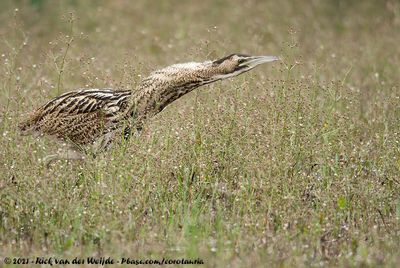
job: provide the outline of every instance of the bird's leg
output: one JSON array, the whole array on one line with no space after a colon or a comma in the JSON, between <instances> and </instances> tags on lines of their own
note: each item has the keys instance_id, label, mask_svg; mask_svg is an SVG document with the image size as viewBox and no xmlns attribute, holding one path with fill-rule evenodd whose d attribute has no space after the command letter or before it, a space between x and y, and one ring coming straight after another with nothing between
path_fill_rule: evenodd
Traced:
<instances>
[{"instance_id":1,"label":"bird's leg","mask_svg":"<svg viewBox=\"0 0 400 268\"><path fill-rule=\"evenodd\" d=\"M85 158L85 156L81 153L76 150L76 149L71 147L63 151L60 151L56 154L46 156L43 160L43 161L47 168L49 168L50 164L55 161L58 160L84 160Z\"/></svg>"},{"instance_id":2,"label":"bird's leg","mask_svg":"<svg viewBox=\"0 0 400 268\"><path fill-rule=\"evenodd\" d=\"M132 133L135 137L139 137L141 134L143 127L143 125L142 124L138 124L132 127L130 126L127 126L125 127L123 132L124 140L127 141L130 139ZM133 132L132 130L133 127Z\"/></svg>"},{"instance_id":3,"label":"bird's leg","mask_svg":"<svg viewBox=\"0 0 400 268\"><path fill-rule=\"evenodd\" d=\"M92 148L93 150L93 154L95 155L100 152L104 150L108 150L111 149L112 143L112 142L115 138L117 131L116 129L105 134L95 143L94 143Z\"/></svg>"},{"instance_id":4,"label":"bird's leg","mask_svg":"<svg viewBox=\"0 0 400 268\"><path fill-rule=\"evenodd\" d=\"M143 125L139 124L141 125L138 125L135 127L134 134L137 138L138 137L141 135L143 127Z\"/></svg>"}]
</instances>

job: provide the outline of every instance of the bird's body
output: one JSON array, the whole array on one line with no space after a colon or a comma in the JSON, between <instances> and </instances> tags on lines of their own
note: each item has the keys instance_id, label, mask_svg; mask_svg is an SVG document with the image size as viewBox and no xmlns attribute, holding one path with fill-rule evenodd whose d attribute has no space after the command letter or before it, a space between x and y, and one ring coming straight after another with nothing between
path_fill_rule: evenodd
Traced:
<instances>
[{"instance_id":1,"label":"bird's body","mask_svg":"<svg viewBox=\"0 0 400 268\"><path fill-rule=\"evenodd\" d=\"M67 140L77 145L84 145L92 143L106 132L114 128L118 125L118 115L126 109L127 109L131 95L131 91L114 91L111 89L88 89L69 92L62 95L50 101L32 113L27 120L23 121L20 125L21 131L26 134L35 133L46 134L60 139Z\"/></svg>"},{"instance_id":2,"label":"bird's body","mask_svg":"<svg viewBox=\"0 0 400 268\"><path fill-rule=\"evenodd\" d=\"M79 159L83 158L79 151L90 145L97 151L108 147L118 134L122 134L132 128L140 129L146 120L163 110L167 105L196 88L219 80L238 75L252 69L262 63L274 61L279 58L268 56L255 57L237 54L233 54L224 58L213 61L207 61L199 63L193 62L172 65L152 73L141 82L137 90L117 91L110 89L85 89L66 93L50 101L34 111L24 120L19 125L21 132L26 134L35 133L53 136L58 140L72 144L68 154L50 156L49 161L60 158Z\"/></svg>"}]
</instances>

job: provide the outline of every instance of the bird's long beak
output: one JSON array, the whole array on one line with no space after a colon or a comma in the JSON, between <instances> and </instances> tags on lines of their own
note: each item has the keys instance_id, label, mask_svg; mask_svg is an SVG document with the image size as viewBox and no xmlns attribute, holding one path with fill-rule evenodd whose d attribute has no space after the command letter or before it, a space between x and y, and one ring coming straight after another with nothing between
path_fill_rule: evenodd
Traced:
<instances>
[{"instance_id":1,"label":"bird's long beak","mask_svg":"<svg viewBox=\"0 0 400 268\"><path fill-rule=\"evenodd\" d=\"M238 67L243 67L251 69L259 65L264 63L276 61L281 59L275 56L250 56L238 65L240 66Z\"/></svg>"}]
</instances>

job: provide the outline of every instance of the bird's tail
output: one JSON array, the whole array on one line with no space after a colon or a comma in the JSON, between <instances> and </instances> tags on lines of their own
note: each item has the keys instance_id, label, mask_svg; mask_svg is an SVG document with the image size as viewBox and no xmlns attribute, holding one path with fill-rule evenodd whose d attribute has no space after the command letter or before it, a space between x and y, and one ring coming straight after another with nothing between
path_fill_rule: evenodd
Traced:
<instances>
[{"instance_id":1,"label":"bird's tail","mask_svg":"<svg viewBox=\"0 0 400 268\"><path fill-rule=\"evenodd\" d=\"M18 128L20 132L21 135L26 136L24 135L29 135L34 131L34 127L36 124L39 118L37 114L33 112L28 114L23 115L23 119L18 123Z\"/></svg>"},{"instance_id":2,"label":"bird's tail","mask_svg":"<svg viewBox=\"0 0 400 268\"><path fill-rule=\"evenodd\" d=\"M18 128L20 132L20 134L24 136L29 134L29 129L31 129L31 124L29 124L28 120L24 120L20 122L19 121Z\"/></svg>"}]
</instances>

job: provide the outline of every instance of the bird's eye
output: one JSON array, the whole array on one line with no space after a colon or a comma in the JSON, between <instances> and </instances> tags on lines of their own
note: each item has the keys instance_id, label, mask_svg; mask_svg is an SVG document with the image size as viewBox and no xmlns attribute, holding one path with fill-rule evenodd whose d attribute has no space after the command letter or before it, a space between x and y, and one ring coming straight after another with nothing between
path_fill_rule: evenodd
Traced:
<instances>
[{"instance_id":1,"label":"bird's eye","mask_svg":"<svg viewBox=\"0 0 400 268\"><path fill-rule=\"evenodd\" d=\"M238 62L240 64L244 62L246 60L242 59L239 59Z\"/></svg>"}]
</instances>

